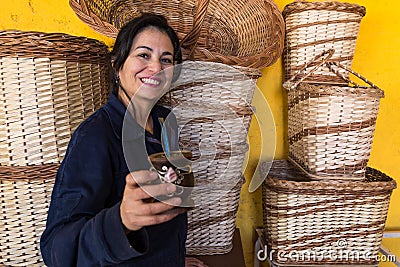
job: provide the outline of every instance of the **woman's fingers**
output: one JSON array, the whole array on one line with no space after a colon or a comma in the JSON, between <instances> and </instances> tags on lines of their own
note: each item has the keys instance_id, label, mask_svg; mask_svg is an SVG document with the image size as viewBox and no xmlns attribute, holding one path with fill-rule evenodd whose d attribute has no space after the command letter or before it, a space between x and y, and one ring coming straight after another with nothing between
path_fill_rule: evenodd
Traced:
<instances>
[{"instance_id":1,"label":"woman's fingers","mask_svg":"<svg viewBox=\"0 0 400 267\"><path fill-rule=\"evenodd\" d=\"M143 216L160 214L168 211L177 206L181 203L181 199L177 197L166 200L167 203L161 202L143 203L143 205L137 206L137 208L133 211L136 215Z\"/></svg>"},{"instance_id":2,"label":"woman's fingers","mask_svg":"<svg viewBox=\"0 0 400 267\"><path fill-rule=\"evenodd\" d=\"M146 170L140 170L142 171L138 171L130 173L126 176L126 186L133 188L137 187L139 185L148 183L158 178L158 174L155 172L150 171Z\"/></svg>"},{"instance_id":3,"label":"woman's fingers","mask_svg":"<svg viewBox=\"0 0 400 267\"><path fill-rule=\"evenodd\" d=\"M163 223L169 221L174 218L178 215L184 213L182 212L186 212L182 209L179 208L175 209L171 209L163 213L156 214L146 215L133 216L131 221L129 222L134 225L143 227L144 226L154 225ZM129 227L126 228L130 229Z\"/></svg>"},{"instance_id":4,"label":"woman's fingers","mask_svg":"<svg viewBox=\"0 0 400 267\"><path fill-rule=\"evenodd\" d=\"M148 200L158 196L166 196L172 193L176 190L176 185L168 183L156 184L147 184L158 177L156 173L148 171L138 171L128 174L126 177L126 184L124 193L120 208L121 218L122 222L127 229L132 230L138 230L145 226L162 223L170 220L182 213L186 211L183 209L174 207L180 205L182 200L178 197L170 198L163 202L157 201L150 201ZM143 183L147 185L142 185Z\"/></svg>"},{"instance_id":5,"label":"woman's fingers","mask_svg":"<svg viewBox=\"0 0 400 267\"><path fill-rule=\"evenodd\" d=\"M126 186L125 190L132 190L137 191L130 195L135 196L135 199L147 199L151 197L163 196L168 195L176 191L176 187L173 183L152 184L148 184L158 178L158 174L156 172L146 171L136 171L138 172L131 173L126 176Z\"/></svg>"},{"instance_id":6,"label":"woman's fingers","mask_svg":"<svg viewBox=\"0 0 400 267\"><path fill-rule=\"evenodd\" d=\"M162 183L164 184L146 185L142 186L139 188L137 188L135 196L138 199L145 199L150 197L165 196L169 195L174 192L175 192L176 188L177 187L173 184L169 183Z\"/></svg>"}]
</instances>

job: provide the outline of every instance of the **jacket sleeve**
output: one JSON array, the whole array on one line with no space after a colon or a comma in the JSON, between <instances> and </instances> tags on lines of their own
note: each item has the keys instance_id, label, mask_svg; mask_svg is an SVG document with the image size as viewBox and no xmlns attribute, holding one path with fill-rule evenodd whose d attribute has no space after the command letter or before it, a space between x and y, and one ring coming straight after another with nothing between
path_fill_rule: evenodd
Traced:
<instances>
[{"instance_id":1,"label":"jacket sleeve","mask_svg":"<svg viewBox=\"0 0 400 267\"><path fill-rule=\"evenodd\" d=\"M83 128L76 131L71 141L64 160L59 169L52 194L52 198L49 210L46 228L41 238L41 250L43 258L47 266L100 266L117 264L144 254L148 249L148 236L145 228L135 232L126 237L120 217L120 201L109 207L105 206L112 194L111 188L115 175L115 171L112 167L113 153L109 140L105 140L107 135L96 134Z\"/></svg>"}]
</instances>

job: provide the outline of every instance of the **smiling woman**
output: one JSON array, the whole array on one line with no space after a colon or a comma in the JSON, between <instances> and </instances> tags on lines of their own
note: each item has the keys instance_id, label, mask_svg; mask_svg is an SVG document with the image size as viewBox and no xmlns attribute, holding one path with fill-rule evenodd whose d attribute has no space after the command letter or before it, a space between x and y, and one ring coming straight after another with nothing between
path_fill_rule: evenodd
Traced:
<instances>
[{"instance_id":1,"label":"smiling woman","mask_svg":"<svg viewBox=\"0 0 400 267\"><path fill-rule=\"evenodd\" d=\"M390 9L387 1L365 0L338 0L342 2L349 2L366 6L367 14L362 22L353 63L353 68L373 80L384 90L386 96L380 107L369 165L381 170L400 182L400 171L398 167L400 160L400 125L396 122L400 121L400 113L397 108L400 104L400 79L395 79L400 59L400 43L398 21L398 14L400 10L400 1L390 1ZM0 26L1 30L12 29L49 32L59 32L101 40L111 47L114 43L114 39L105 36L96 32L79 19L66 1L50 0L20 0L18 1L3 1L0 10ZM246 266L253 266L254 229L262 224L261 189L250 194L247 189L260 155L261 139L261 131L266 141L276 137L252 124L249 133L249 164L245 171L246 181L242 191L237 219L237 225L240 229L246 263ZM276 158L281 159L287 157L287 139L285 138L287 125L287 115L284 111L287 104L282 90L282 61L280 60L275 64L263 70L263 74L257 82L258 87L267 99L273 113L277 135L277 143ZM393 194L388 216L387 227L393 230L399 229L400 225L400 190L396 189ZM400 255L399 239L384 239L384 244L396 254ZM292 0L274 0L281 11L284 6L292 2ZM185 14L185 10L180 6L177 13L168 11L169 17L176 18L177 14ZM220 5L221 1L210 1L209 11L215 12L215 6ZM236 9L234 16L243 18L243 13L233 5L226 8ZM270 27L268 23L258 23L258 27ZM271 44L274 39L263 38L264 42ZM208 14L208 18L217 19L220 17ZM380 265L390 267L394 264L382 263ZM225 12L223 16L231 16L232 12ZM149 5L159 8L153 1ZM248 25L254 25L249 21L242 21ZM126 4L132 1L117 1ZM249 4L245 1L240 1L242 5ZM213 29L206 24L206 29ZM229 42L222 42L223 46Z\"/></svg>"},{"instance_id":2,"label":"smiling woman","mask_svg":"<svg viewBox=\"0 0 400 267\"><path fill-rule=\"evenodd\" d=\"M106 105L98 110L78 127L70 141L68 150L57 174L48 215L46 229L41 238L41 251L47 266L185 266L185 246L187 231L187 220L186 209L178 207L182 200L178 197L169 198L165 201L152 201L153 197L170 195L177 189L173 183L154 183L158 173L148 171L150 167L147 154L162 152L161 139L161 126L157 123L160 118L166 118L170 112L167 108L153 105L169 86L174 78L173 65L182 62L179 46L179 41L175 33L162 16L146 14L131 21L121 29L112 52L112 64L114 72L113 90ZM122 128L124 123L128 123L130 162L126 162L121 142L122 138ZM177 144L171 143L171 148L176 150ZM171 122L171 128L177 128L176 123ZM204 266L200 261L197 266Z\"/></svg>"},{"instance_id":3,"label":"smiling woman","mask_svg":"<svg viewBox=\"0 0 400 267\"><path fill-rule=\"evenodd\" d=\"M167 34L153 27L148 27L138 34L133 43L130 53L121 69L116 70L119 87L118 96L127 107L132 100L134 116L139 123L143 128L144 124L143 121L147 119L147 115L151 108L155 103L168 89L171 83L173 72L172 66L174 62L173 58L174 48ZM149 122L147 125L151 127L153 123ZM140 114L142 114L143 118L139 118ZM153 131L149 127L148 130Z\"/></svg>"}]
</instances>

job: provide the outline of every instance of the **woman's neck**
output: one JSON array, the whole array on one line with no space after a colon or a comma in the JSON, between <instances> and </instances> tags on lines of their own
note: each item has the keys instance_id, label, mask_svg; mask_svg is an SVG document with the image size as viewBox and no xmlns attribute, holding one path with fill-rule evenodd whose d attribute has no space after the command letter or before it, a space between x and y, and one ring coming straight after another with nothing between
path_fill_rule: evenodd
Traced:
<instances>
[{"instance_id":1,"label":"woman's neck","mask_svg":"<svg viewBox=\"0 0 400 267\"><path fill-rule=\"evenodd\" d=\"M133 98L135 97L130 97L125 93L123 89L119 88L121 89L118 92L118 97L125 106L137 123L147 131L151 133L153 133L153 121L151 117L149 115L153 105L149 101L143 100L145 101L138 101L140 100Z\"/></svg>"}]
</instances>

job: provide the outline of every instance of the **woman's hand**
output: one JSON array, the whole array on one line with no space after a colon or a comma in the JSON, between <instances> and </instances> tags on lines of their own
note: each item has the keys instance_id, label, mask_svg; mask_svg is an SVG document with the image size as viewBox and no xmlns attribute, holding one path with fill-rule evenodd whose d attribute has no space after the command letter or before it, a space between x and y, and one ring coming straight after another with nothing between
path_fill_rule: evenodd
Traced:
<instances>
[{"instance_id":1,"label":"woman's hand","mask_svg":"<svg viewBox=\"0 0 400 267\"><path fill-rule=\"evenodd\" d=\"M174 218L178 215L187 211L183 208L174 208L181 203L181 199L178 197L171 198L163 202L148 201L153 199L153 196L159 196L171 194L176 191L176 186L171 183L167 183L151 185L152 184L144 185L158 178L157 173L144 170L130 173L126 177L126 183L123 198L120 207L120 211L122 223L128 231L136 231L145 226L159 224L170 220Z\"/></svg>"}]
</instances>

